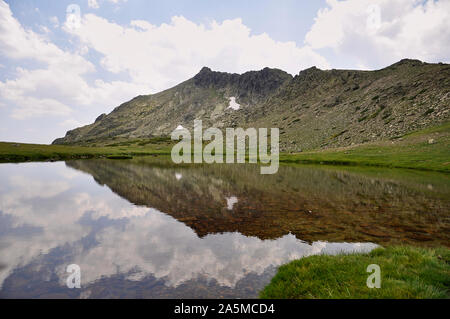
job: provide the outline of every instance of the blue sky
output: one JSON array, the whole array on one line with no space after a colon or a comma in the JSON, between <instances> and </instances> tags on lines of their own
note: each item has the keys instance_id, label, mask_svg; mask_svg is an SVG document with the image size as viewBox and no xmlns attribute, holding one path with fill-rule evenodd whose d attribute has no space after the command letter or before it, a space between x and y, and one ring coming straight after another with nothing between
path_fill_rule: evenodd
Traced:
<instances>
[{"instance_id":1,"label":"blue sky","mask_svg":"<svg viewBox=\"0 0 450 319\"><path fill-rule=\"evenodd\" d=\"M172 86L193 76L205 65L215 70L241 73L266 67L277 67L295 75L302 69L315 65L323 69L337 68L374 69L384 67L405 57L416 58L429 62L450 62L450 1L396 0L338 0L230 1L183 0L157 1L131 0L87 0L73 1L32 0L0 1L0 141L49 143L70 129L91 123L100 113L109 113L113 108L137 95L154 93ZM80 8L79 19L67 8L72 3Z\"/></svg>"}]
</instances>

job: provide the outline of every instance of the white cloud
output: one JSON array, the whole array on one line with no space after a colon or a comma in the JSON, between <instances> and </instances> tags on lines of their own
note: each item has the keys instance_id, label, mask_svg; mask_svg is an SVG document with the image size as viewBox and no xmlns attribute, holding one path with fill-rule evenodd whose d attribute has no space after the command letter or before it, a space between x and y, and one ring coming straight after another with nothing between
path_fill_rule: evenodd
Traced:
<instances>
[{"instance_id":1,"label":"white cloud","mask_svg":"<svg viewBox=\"0 0 450 319\"><path fill-rule=\"evenodd\" d=\"M58 124L61 126L65 128L72 129L80 126L83 124L78 121L74 119L68 119Z\"/></svg>"},{"instance_id":2,"label":"white cloud","mask_svg":"<svg viewBox=\"0 0 450 319\"><path fill-rule=\"evenodd\" d=\"M59 116L66 115L70 114L72 111L69 107L55 100L46 98L40 99L35 98L31 97L22 96L15 100L19 106L12 111L12 118L21 120L28 118L49 115L55 115Z\"/></svg>"},{"instance_id":3,"label":"white cloud","mask_svg":"<svg viewBox=\"0 0 450 319\"><path fill-rule=\"evenodd\" d=\"M88 0L88 7L92 8L97 9L100 7L99 2L98 0ZM108 0L108 2L118 5L118 4L127 2L127 0Z\"/></svg>"},{"instance_id":4,"label":"white cloud","mask_svg":"<svg viewBox=\"0 0 450 319\"><path fill-rule=\"evenodd\" d=\"M45 26L41 26L43 25L39 26L39 28L42 33L46 33L46 34L51 32L49 28Z\"/></svg>"},{"instance_id":5,"label":"white cloud","mask_svg":"<svg viewBox=\"0 0 450 319\"><path fill-rule=\"evenodd\" d=\"M4 2L0 0L0 54L13 59L32 59L49 64L51 66L64 66L75 67L78 72L86 72L93 69L93 65L89 62L78 56L62 50L54 44L49 41L45 38L31 30L25 30L13 16L9 6Z\"/></svg>"},{"instance_id":6,"label":"white cloud","mask_svg":"<svg viewBox=\"0 0 450 319\"><path fill-rule=\"evenodd\" d=\"M299 47L293 42L278 42L270 38L267 34L251 35L248 27L244 25L240 19L226 20L221 23L214 22L207 26L195 23L181 16L173 17L170 23L156 26L142 20L132 21L129 26L122 26L92 14L86 14L82 20L81 27L67 31L78 37L80 41L103 55L102 66L109 71L116 73L127 72L131 77L133 83L143 85L154 91L158 91L180 82L194 75L203 66L209 66L216 70L241 73L250 70L261 69L267 66L280 68L294 74L307 67L315 65L324 68L329 68L327 61L321 56L308 47Z\"/></svg>"},{"instance_id":7,"label":"white cloud","mask_svg":"<svg viewBox=\"0 0 450 319\"><path fill-rule=\"evenodd\" d=\"M55 28L59 27L59 21L58 17L54 16L50 17L49 19L53 26Z\"/></svg>"},{"instance_id":8,"label":"white cloud","mask_svg":"<svg viewBox=\"0 0 450 319\"><path fill-rule=\"evenodd\" d=\"M63 87L65 80L81 82L80 75L94 69L93 64L79 56L64 51L38 34L30 30L25 30L13 16L7 4L0 1L0 54L12 59L29 59L44 63L47 67L43 69L28 70L20 68L16 69L16 79L0 82L0 98L13 102L18 106L12 112L14 118L24 118L39 115L46 115L53 114L60 115L69 113L71 108L49 94L45 93L65 94L71 89Z\"/></svg>"},{"instance_id":9,"label":"white cloud","mask_svg":"<svg viewBox=\"0 0 450 319\"><path fill-rule=\"evenodd\" d=\"M116 4L120 4L118 3L123 2L124 3L128 1L129 0L107 0L110 2Z\"/></svg>"},{"instance_id":10,"label":"white cloud","mask_svg":"<svg viewBox=\"0 0 450 319\"><path fill-rule=\"evenodd\" d=\"M450 52L450 0L435 1L403 0L349 0L343 1L327 0L328 8L320 10L310 31L306 36L305 43L315 49L332 48L339 56L354 60L353 64L375 68L383 67L406 57L415 58L430 62L449 62ZM379 25L377 21L376 10L372 8L379 8Z\"/></svg>"},{"instance_id":11,"label":"white cloud","mask_svg":"<svg viewBox=\"0 0 450 319\"><path fill-rule=\"evenodd\" d=\"M24 119L41 116L66 116L73 113L74 109L96 107L101 111L105 111L138 94L148 93L147 89L131 83L116 81L106 82L102 80L96 80L92 86L85 80L85 75L96 71L95 66L82 56L88 52L87 46L82 46L75 52L64 51L44 37L30 30L24 29L14 17L8 5L0 0L0 55L18 61L26 59L38 62L39 67L32 69L16 68L15 77L4 81L0 81L0 103L9 105L12 117L16 119ZM50 19L56 23L58 19Z\"/></svg>"}]
</instances>

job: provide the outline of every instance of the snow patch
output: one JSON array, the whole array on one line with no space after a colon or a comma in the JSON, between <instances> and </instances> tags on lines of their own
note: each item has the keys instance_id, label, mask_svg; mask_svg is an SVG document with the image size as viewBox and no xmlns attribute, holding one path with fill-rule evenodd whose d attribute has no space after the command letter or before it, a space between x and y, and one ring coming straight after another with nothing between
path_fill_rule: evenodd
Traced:
<instances>
[{"instance_id":1,"label":"snow patch","mask_svg":"<svg viewBox=\"0 0 450 319\"><path fill-rule=\"evenodd\" d=\"M230 100L228 108L230 108L234 110L239 110L241 105L236 102L236 98L235 97L231 97L229 98Z\"/></svg>"}]
</instances>

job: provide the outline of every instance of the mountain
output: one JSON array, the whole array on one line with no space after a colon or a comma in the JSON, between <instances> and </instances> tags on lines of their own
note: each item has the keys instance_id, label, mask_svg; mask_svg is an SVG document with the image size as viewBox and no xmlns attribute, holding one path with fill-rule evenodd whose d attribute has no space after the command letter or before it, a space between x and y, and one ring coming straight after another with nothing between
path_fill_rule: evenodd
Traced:
<instances>
[{"instance_id":1,"label":"mountain","mask_svg":"<svg viewBox=\"0 0 450 319\"><path fill-rule=\"evenodd\" d=\"M139 96L117 107L109 115L103 114L92 124L69 131L64 138L56 139L53 144L86 144L118 139L132 139L168 136L179 125L192 129L194 119L203 119L203 127L280 127L280 150L285 151L295 151L343 146L384 139L393 139L415 130L424 128L448 121L450 114L450 65L425 63L417 60L404 59L384 69L373 71L343 70L321 70L315 67L304 70L294 77L281 70L266 68L262 70L236 74L217 72L205 67L194 77L172 88L156 94Z\"/></svg>"}]
</instances>

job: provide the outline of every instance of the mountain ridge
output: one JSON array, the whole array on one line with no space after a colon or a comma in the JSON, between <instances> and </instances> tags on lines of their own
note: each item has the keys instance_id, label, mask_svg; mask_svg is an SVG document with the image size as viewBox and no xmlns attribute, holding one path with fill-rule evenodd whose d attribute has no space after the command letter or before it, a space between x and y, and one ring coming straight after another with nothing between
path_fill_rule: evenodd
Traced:
<instances>
[{"instance_id":1,"label":"mountain ridge","mask_svg":"<svg viewBox=\"0 0 450 319\"><path fill-rule=\"evenodd\" d=\"M111 113L100 115L92 124L69 131L64 138L56 139L52 144L88 144L117 139L149 138L157 136L167 136L179 125L192 129L194 119L202 119L205 127L214 126L219 128L232 127L280 127L280 150L285 151L294 151L352 145L382 139L392 139L412 131L448 121L450 105L450 66L446 64L433 64L410 59L404 59L383 69L372 71L346 70L323 70L313 67L301 71L294 77L282 70L266 68L259 71L251 71L240 74L213 71L205 66L192 78L164 91L155 94L138 96L114 109ZM237 108L230 107L232 102L237 103Z\"/></svg>"}]
</instances>

